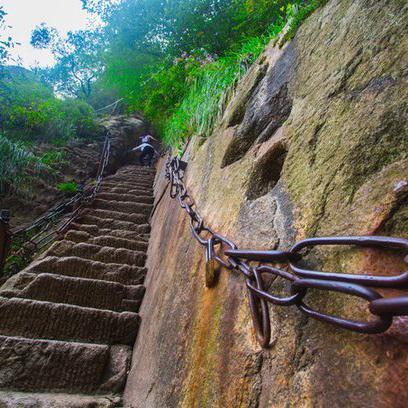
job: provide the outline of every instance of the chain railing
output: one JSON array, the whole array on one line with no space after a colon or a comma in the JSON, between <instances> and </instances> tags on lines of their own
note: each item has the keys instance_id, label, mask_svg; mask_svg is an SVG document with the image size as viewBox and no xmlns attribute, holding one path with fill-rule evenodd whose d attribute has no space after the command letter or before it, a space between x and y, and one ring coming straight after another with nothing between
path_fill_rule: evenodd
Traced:
<instances>
[{"instance_id":1,"label":"chain railing","mask_svg":"<svg viewBox=\"0 0 408 408\"><path fill-rule=\"evenodd\" d=\"M5 222L0 218L0 276L5 265L12 264L6 274L11 275L17 272L30 263L32 258L65 232L68 227L80 214L85 206L92 203L100 189L104 174L109 161L111 148L111 137L109 129L105 137L98 169L94 186L90 185L85 188L81 188L79 192L74 196L57 204L53 207L44 215L35 220L30 226L21 228L14 231L10 230L9 221ZM2 245L4 238L2 238L8 234L8 245ZM2 231L8 230L7 234Z\"/></svg>"},{"instance_id":2,"label":"chain railing","mask_svg":"<svg viewBox=\"0 0 408 408\"><path fill-rule=\"evenodd\" d=\"M6 259L1 254L6 254L9 252L11 245L11 234L9 220L10 222L10 215L9 211L5 210L0 210L0 278L2 269L3 270Z\"/></svg>"},{"instance_id":3,"label":"chain railing","mask_svg":"<svg viewBox=\"0 0 408 408\"><path fill-rule=\"evenodd\" d=\"M266 347L270 344L271 330L268 304L283 306L295 306L308 316L355 332L373 334L385 332L391 325L394 317L408 315L408 296L398 296L384 297L376 290L381 289L408 289L408 271L395 276L378 276L366 274L348 274L317 271L303 267L304 252L318 246L331 245L343 245L391 250L402 255L406 264L408 260L408 239L374 236L325 237L306 239L298 242L286 251L274 250L270 251L246 250L239 250L234 242L210 228L204 221L196 208L196 204L188 192L184 180L186 163L177 158L169 158L166 165L166 176L170 182L170 197L176 199L189 216L192 235L205 249L206 259L205 284L209 289L217 284L220 267L240 272L244 276L248 293L250 310L257 338L262 347ZM306 303L305 297L309 289L316 289L331 292L337 292L366 300L372 318L367 321L357 321L324 313L314 309ZM273 288L275 281L279 277L289 282L289 294L281 297L266 289L266 283Z\"/></svg>"}]
</instances>

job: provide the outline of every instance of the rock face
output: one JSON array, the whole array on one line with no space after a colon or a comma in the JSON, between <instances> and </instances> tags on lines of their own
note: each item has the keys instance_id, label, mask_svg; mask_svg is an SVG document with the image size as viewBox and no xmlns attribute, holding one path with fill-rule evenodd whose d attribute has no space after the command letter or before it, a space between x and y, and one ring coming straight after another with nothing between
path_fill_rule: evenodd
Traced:
<instances>
[{"instance_id":1,"label":"rock face","mask_svg":"<svg viewBox=\"0 0 408 408\"><path fill-rule=\"evenodd\" d=\"M221 125L207 141L193 138L184 157L189 163L186 175L188 187L207 223L242 247L287 249L297 240L307 237L331 235L382 235L407 236L407 98L406 73L408 45L404 33L407 27L408 13L406 1L332 0L305 21L294 40L280 49L270 46L239 85L235 96L227 108ZM205 258L203 248L192 239L187 216L166 193L162 167L156 183L156 208L152 222L152 234L147 263L149 270L146 295L140 311L142 319L125 393L125 406L130 407L347 407L403 407L408 397L404 371L407 367L407 321L397 317L388 333L380 335L357 334L308 318L295 308L271 307L272 343L270 349L261 349L254 336L243 276L222 269L218 286L206 290L204 283ZM391 274L406 267L400 257L379 250L332 247L324 251L320 248L311 254L314 265L322 270ZM367 318L366 305L353 297L315 290L307 299L316 309L351 318Z\"/></svg>"}]
</instances>

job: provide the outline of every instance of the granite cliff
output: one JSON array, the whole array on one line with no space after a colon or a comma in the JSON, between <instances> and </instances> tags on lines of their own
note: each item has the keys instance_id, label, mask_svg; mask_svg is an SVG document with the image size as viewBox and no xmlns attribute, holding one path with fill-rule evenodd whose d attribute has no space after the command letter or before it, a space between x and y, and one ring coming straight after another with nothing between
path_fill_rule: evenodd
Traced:
<instances>
[{"instance_id":1,"label":"granite cliff","mask_svg":"<svg viewBox=\"0 0 408 408\"><path fill-rule=\"evenodd\" d=\"M406 236L407 230L407 69L408 44L404 35L407 29L408 9L406 2L395 0L331 0L306 20L293 40L281 47L271 43L239 84L226 110L221 124L209 139L193 137L183 157L188 163L186 175L188 187L207 223L232 239L241 247L287 249L297 240L308 237L332 235L383 235ZM141 310L142 322L134 350L132 366L125 391L125 405L129 407L347 407L403 407L407 397L404 371L407 366L406 344L407 340L406 319L397 318L389 332L381 335L357 334L307 318L295 308L271 308L272 346L263 350L255 340L244 282L240 275L223 270L217 287L208 290L204 284L205 257L202 248L192 239L187 218L165 191L164 160L159 165L155 188L156 206L152 221L152 234L148 252L146 294ZM404 268L401 257L375 250L360 250L338 247L312 254L312 261L323 270L384 273L384 261L389 275ZM308 298L315 308L351 318L366 317L365 305L358 300L339 294L317 291Z\"/></svg>"}]
</instances>

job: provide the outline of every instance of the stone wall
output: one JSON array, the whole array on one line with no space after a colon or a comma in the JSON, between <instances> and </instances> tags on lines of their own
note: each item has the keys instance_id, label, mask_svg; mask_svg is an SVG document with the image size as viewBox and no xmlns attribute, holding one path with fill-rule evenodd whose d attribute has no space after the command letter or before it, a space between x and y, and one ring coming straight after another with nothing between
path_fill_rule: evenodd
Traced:
<instances>
[{"instance_id":1,"label":"stone wall","mask_svg":"<svg viewBox=\"0 0 408 408\"><path fill-rule=\"evenodd\" d=\"M279 49L271 44L241 82L226 111L221 125L208 140L193 138L183 158L188 161L187 184L208 224L233 240L241 247L286 249L297 240L307 237L331 235L407 235L407 101L406 72L408 49L406 37L408 14L406 1L392 0L332 0L305 21L293 41ZM254 336L243 277L223 269L218 286L206 290L204 283L204 251L191 237L187 217L167 195L162 161L156 184L157 208L152 219L152 235L148 258L147 291L141 312L142 320L125 394L125 405L129 407L375 407L403 407L408 396L405 374L407 365L406 343L408 339L406 319L396 318L391 329L383 335L357 334L307 318L294 307L287 308L271 307L272 343L270 349L261 349ZM356 250L342 247L312 252L310 262L323 270L392 274L405 268L400 256L376 250ZM367 318L366 304L345 295L316 291L307 296L315 308L351 318Z\"/></svg>"}]
</instances>

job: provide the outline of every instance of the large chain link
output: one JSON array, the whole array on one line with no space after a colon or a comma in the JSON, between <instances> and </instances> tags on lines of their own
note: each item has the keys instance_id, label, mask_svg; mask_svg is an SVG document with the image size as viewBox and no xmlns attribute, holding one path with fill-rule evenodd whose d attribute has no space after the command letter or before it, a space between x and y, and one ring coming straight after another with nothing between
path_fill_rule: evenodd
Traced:
<instances>
[{"instance_id":1,"label":"large chain link","mask_svg":"<svg viewBox=\"0 0 408 408\"><path fill-rule=\"evenodd\" d=\"M220 267L238 271L244 275L248 293L250 310L257 338L262 347L266 347L270 344L271 330L268 304L283 306L295 306L302 312L311 317L355 332L373 334L385 332L391 325L394 317L408 315L408 296L384 297L372 288L393 289L408 289L408 271L395 276L382 276L325 272L317 271L304 267L304 252L315 247L325 245L348 245L360 247L377 248L394 251L402 255L406 264L408 259L408 239L374 236L325 237L306 239L298 242L286 251L273 251L239 250L233 242L207 226L196 208L196 204L188 192L183 180L187 164L175 157L167 159L166 167L166 176L170 182L170 196L178 201L189 217L192 236L205 248L206 260L206 286L210 288L216 285ZM316 310L309 306L305 299L309 289L314 289L345 294L366 300L372 319L365 321L357 321L332 315ZM289 293L282 297L270 292L277 278L281 278L289 283Z\"/></svg>"}]
</instances>

